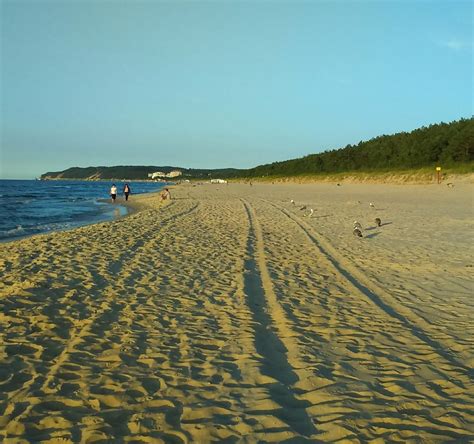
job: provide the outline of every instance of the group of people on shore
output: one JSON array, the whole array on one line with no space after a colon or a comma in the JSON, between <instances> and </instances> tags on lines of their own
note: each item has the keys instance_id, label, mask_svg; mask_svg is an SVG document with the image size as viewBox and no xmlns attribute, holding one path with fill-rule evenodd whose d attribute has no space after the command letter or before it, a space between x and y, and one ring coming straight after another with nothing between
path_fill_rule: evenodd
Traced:
<instances>
[{"instance_id":1,"label":"group of people on shore","mask_svg":"<svg viewBox=\"0 0 474 444\"><path fill-rule=\"evenodd\" d=\"M160 201L169 200L171 199L171 194L168 188L165 188L163 192L161 193L160 194ZM113 183L110 189L110 195L113 203L115 203L117 196L117 186ZM129 196L131 193L131 189L128 183L125 183L125 184L123 188L123 192L125 199L125 201L128 201Z\"/></svg>"},{"instance_id":2,"label":"group of people on shore","mask_svg":"<svg viewBox=\"0 0 474 444\"><path fill-rule=\"evenodd\" d=\"M110 195L113 203L115 203L117 196L117 188L115 184L112 184L111 188L110 189ZM125 201L128 201L129 196L131 192L131 189L127 182L124 186L123 190L124 198L125 196Z\"/></svg>"}]
</instances>

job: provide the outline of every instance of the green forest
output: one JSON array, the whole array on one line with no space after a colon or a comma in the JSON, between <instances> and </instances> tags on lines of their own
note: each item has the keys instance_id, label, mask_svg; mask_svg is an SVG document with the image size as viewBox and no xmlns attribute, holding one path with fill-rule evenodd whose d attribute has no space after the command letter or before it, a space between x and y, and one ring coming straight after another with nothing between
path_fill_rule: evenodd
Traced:
<instances>
[{"instance_id":1,"label":"green forest","mask_svg":"<svg viewBox=\"0 0 474 444\"><path fill-rule=\"evenodd\" d=\"M301 175L307 175L366 172L373 172L413 170L441 165L445 169L455 169L463 166L463 171L474 171L474 118L451 122L435 124L408 132L402 132L391 135L384 135L341 148L286 161L276 162L249 169L194 169L166 166L130 166L71 168L64 171L44 173L40 178L82 179L86 178L107 179L146 180L149 174L158 171L168 172L172 170L181 170L184 178L196 179L225 178L287 177Z\"/></svg>"},{"instance_id":2,"label":"green forest","mask_svg":"<svg viewBox=\"0 0 474 444\"><path fill-rule=\"evenodd\" d=\"M461 164L468 164L474 162L474 119L470 118L448 123L440 123L417 129L411 132L403 132L392 135L384 135L353 145L348 145L343 148L310 155L301 158L264 165L247 170L245 176L250 177L275 176L288 176L327 173L386 171L409 170L441 165L445 168L454 167Z\"/></svg>"}]
</instances>

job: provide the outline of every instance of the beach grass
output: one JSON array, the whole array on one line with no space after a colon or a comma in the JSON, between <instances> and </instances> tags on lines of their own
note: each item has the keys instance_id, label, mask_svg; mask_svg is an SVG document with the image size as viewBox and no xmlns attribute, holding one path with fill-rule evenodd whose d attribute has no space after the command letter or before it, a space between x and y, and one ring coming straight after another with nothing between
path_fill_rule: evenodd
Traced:
<instances>
[{"instance_id":1,"label":"beach grass","mask_svg":"<svg viewBox=\"0 0 474 444\"><path fill-rule=\"evenodd\" d=\"M404 169L398 170L390 169L359 171L350 171L334 173L321 173L301 174L289 176L285 175L272 175L257 177L246 177L230 180L236 182L244 181L267 182L291 182L300 183L323 182L338 182L367 183L388 183L386 184L414 183L427 184L437 182L437 176L436 165L432 165L434 166L414 169ZM445 182L455 178L457 180L474 182L474 162L445 166L441 166L440 178Z\"/></svg>"}]
</instances>

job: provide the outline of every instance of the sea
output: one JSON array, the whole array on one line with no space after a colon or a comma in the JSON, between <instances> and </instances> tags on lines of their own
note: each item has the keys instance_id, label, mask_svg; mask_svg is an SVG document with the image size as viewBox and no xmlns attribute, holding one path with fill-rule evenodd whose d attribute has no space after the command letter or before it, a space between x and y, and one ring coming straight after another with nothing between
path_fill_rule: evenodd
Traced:
<instances>
[{"instance_id":1,"label":"sea","mask_svg":"<svg viewBox=\"0 0 474 444\"><path fill-rule=\"evenodd\" d=\"M78 181L66 180L62 181L24 180L0 180L0 241L6 241L28 236L35 234L69 229L98 222L111 220L125 216L128 209L120 203L124 200L122 193L124 182L114 182L118 188L117 203L111 204L109 193L112 181ZM135 194L139 194L158 191L168 184L160 182L133 182L128 182L132 192L128 200L133 200Z\"/></svg>"}]
</instances>

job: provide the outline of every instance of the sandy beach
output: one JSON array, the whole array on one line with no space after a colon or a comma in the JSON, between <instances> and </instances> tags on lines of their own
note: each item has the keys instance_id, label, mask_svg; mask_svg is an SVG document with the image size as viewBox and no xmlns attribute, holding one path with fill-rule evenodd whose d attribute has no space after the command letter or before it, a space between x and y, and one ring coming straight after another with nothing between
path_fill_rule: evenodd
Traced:
<instances>
[{"instance_id":1,"label":"sandy beach","mask_svg":"<svg viewBox=\"0 0 474 444\"><path fill-rule=\"evenodd\" d=\"M472 276L474 251L473 184L461 183L452 188L441 185L307 184L182 184L172 189L173 200L163 205L156 195L132 196L133 214L120 220L0 244L0 436L3 443L131 442L135 443L280 442L469 442L474 439L474 292ZM352 234L354 220L362 224L363 239ZM376 227L375 218L381 218L382 226Z\"/></svg>"}]
</instances>

